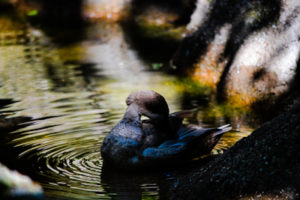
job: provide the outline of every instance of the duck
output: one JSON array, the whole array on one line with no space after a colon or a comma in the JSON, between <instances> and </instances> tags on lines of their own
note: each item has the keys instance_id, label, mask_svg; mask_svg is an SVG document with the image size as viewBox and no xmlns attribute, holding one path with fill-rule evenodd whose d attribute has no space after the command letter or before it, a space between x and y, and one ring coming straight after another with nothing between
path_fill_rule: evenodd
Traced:
<instances>
[{"instance_id":1,"label":"duck","mask_svg":"<svg viewBox=\"0 0 300 200\"><path fill-rule=\"evenodd\" d=\"M168 105L164 97L160 94L152 90L143 90L132 92L126 99L127 108L123 117L111 130L104 139L101 146L101 155L103 160L103 164L112 168L131 170L147 168L155 168L169 164L175 164L184 163L210 153L223 134L231 130L231 126L229 124L221 126L217 128L204 128L193 125L185 125L183 122L184 118L192 112L188 111L181 111L170 114ZM147 119L142 119L144 117Z\"/></svg>"}]
</instances>

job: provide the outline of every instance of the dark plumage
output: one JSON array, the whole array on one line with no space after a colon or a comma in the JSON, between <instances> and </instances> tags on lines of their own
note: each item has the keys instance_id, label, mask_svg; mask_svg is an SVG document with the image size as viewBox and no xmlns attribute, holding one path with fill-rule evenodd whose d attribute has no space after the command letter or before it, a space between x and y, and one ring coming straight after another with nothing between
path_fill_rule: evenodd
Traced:
<instances>
[{"instance_id":1,"label":"dark plumage","mask_svg":"<svg viewBox=\"0 0 300 200\"><path fill-rule=\"evenodd\" d=\"M202 128L194 126L184 126L182 123L184 117L188 112L180 112L169 114L169 108L163 96L153 91L138 91L130 94L126 101L128 107L122 119L110 132L104 140L101 149L101 153L105 164L115 167L125 169L133 169L154 166L159 166L166 163L178 163L188 161L195 157L210 153L212 149L216 144L224 132L231 130L231 126L227 125L217 128ZM150 119L148 120L141 120L142 114Z\"/></svg>"}]
</instances>

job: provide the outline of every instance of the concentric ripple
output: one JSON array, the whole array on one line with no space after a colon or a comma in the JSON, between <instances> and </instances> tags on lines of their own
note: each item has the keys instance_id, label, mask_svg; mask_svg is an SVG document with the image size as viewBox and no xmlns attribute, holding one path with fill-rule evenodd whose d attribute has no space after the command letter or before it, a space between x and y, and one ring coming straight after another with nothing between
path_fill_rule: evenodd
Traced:
<instances>
[{"instance_id":1,"label":"concentric ripple","mask_svg":"<svg viewBox=\"0 0 300 200\"><path fill-rule=\"evenodd\" d=\"M93 99L88 99L86 96L72 98L68 97L54 100L52 104L49 104L48 110L55 110L59 115L41 120L38 118L24 128L12 133L14 137L11 144L18 148L26 149L19 154L19 160L29 160L32 164L35 171L45 189L47 196L54 198L63 198L70 199L70 190L73 198L77 199L87 195L91 198L99 199L99 196L106 197L105 192L101 186L100 182L101 168L102 166L100 154L100 144L104 136L111 127L107 119L102 117L102 115L107 115L108 111L104 109L93 108L91 103Z\"/></svg>"}]
</instances>

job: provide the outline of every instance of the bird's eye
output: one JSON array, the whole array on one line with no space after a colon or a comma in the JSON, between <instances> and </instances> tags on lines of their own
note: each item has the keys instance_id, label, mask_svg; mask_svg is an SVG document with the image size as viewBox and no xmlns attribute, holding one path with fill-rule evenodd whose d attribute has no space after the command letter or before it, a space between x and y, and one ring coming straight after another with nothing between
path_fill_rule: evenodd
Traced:
<instances>
[{"instance_id":1,"label":"bird's eye","mask_svg":"<svg viewBox=\"0 0 300 200\"><path fill-rule=\"evenodd\" d=\"M141 116L141 121L149 121L152 120L148 117L144 115Z\"/></svg>"}]
</instances>

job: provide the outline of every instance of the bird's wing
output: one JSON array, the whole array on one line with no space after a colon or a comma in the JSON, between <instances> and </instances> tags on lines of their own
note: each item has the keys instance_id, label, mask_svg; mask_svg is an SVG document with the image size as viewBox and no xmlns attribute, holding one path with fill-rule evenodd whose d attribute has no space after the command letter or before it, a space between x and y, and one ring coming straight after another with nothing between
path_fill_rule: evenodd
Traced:
<instances>
[{"instance_id":1,"label":"bird's wing","mask_svg":"<svg viewBox=\"0 0 300 200\"><path fill-rule=\"evenodd\" d=\"M219 136L227 131L231 130L231 126L229 124L216 128L211 128L189 127L181 127L178 132L178 138L175 140L169 140L164 142L157 147L153 147L147 148L143 151L142 156L146 159L157 160L172 159L177 158L183 155L187 151L189 151L202 144L200 142L203 138L209 139L205 136L209 136L212 140L212 145L208 145L209 149L213 147L218 140L216 136ZM212 133L211 137L208 135Z\"/></svg>"},{"instance_id":2,"label":"bird's wing","mask_svg":"<svg viewBox=\"0 0 300 200\"><path fill-rule=\"evenodd\" d=\"M179 118L188 118L192 117L196 114L198 110L194 109L189 109L191 110L184 110L172 113L169 115L171 116Z\"/></svg>"},{"instance_id":3,"label":"bird's wing","mask_svg":"<svg viewBox=\"0 0 300 200\"><path fill-rule=\"evenodd\" d=\"M147 148L143 151L142 155L143 159L156 161L161 160L174 159L178 157L180 154L185 148L185 143L182 143L176 140L170 140L157 147L153 147Z\"/></svg>"}]
</instances>

